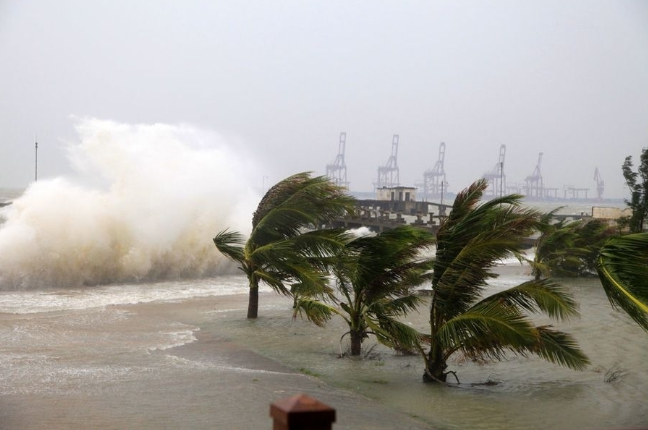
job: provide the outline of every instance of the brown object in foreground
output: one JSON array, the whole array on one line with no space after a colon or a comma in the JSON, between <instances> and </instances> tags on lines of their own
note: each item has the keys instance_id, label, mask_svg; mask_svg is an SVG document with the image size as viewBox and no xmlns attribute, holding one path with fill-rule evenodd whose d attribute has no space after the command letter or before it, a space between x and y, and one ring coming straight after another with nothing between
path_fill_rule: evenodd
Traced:
<instances>
[{"instance_id":1,"label":"brown object in foreground","mask_svg":"<svg viewBox=\"0 0 648 430\"><path fill-rule=\"evenodd\" d=\"M270 415L273 419L273 430L332 430L332 424L336 418L336 410L304 394L299 394L291 397L279 400L271 404L270 409Z\"/></svg>"}]
</instances>

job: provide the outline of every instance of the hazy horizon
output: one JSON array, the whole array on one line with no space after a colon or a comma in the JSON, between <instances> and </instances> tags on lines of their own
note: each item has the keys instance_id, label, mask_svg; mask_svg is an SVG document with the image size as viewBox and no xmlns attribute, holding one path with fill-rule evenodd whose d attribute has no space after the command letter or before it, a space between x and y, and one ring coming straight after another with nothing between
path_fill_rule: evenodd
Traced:
<instances>
[{"instance_id":1,"label":"hazy horizon","mask_svg":"<svg viewBox=\"0 0 648 430\"><path fill-rule=\"evenodd\" d=\"M416 186L437 160L440 142L446 143L445 164L449 192L457 192L496 166L500 145L507 147L505 170L508 183L522 183L533 171L541 151L544 186L557 189L560 197L564 186L589 188L588 197L596 197L595 168L605 182L604 198L624 198L627 194L620 166L629 154L637 164L643 147L648 147L648 3L640 0L608 1L438 1L379 2L345 1L310 2L292 1L101 1L62 0L57 2L0 0L0 187L25 188L34 180L34 138L38 139L39 180L74 175L74 168L68 158L68 143L80 141L74 127L89 117L129 125L148 124L188 125L215 137L257 167L245 181L263 187L301 170L324 174L327 165L337 157L339 132L346 132L346 163L351 192L371 191L379 168L390 158L392 135L399 134L398 162L401 186ZM216 145L207 136L204 145Z\"/></svg>"}]
</instances>

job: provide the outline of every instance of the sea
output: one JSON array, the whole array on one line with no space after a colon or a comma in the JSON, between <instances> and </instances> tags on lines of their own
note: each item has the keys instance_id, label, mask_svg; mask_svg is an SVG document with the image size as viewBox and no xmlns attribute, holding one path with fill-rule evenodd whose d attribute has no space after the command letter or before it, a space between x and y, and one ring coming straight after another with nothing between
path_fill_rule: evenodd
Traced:
<instances>
[{"instance_id":1,"label":"sea","mask_svg":"<svg viewBox=\"0 0 648 430\"><path fill-rule=\"evenodd\" d=\"M88 119L79 125L79 141L69 149L71 162L78 169L76 177L42 179L21 190L0 188L0 202L9 201L13 204L0 208L0 429L164 428L203 429L271 428L267 403L301 389L334 402L340 413L334 428L489 429L648 429L648 335L623 313L611 307L597 278L560 279L580 303L580 317L564 323L537 318L538 324L551 324L572 334L593 363L583 372L566 369L533 357L512 356L498 363L477 363L456 357L450 366L460 382L450 387L422 383L423 364L420 357L398 354L367 338L362 359L345 357L344 322L336 318L322 329L293 314L291 299L262 289L259 320L246 320L247 279L218 253L211 242L212 235L228 227L245 232L260 194L253 184L228 180L250 167L221 144L205 143L219 140L186 126L132 126ZM515 260L502 261L486 293L499 291L530 279L530 267ZM424 331L428 320L426 304L405 318L405 322ZM586 204L567 205L560 211L577 214L591 209Z\"/></svg>"}]
</instances>

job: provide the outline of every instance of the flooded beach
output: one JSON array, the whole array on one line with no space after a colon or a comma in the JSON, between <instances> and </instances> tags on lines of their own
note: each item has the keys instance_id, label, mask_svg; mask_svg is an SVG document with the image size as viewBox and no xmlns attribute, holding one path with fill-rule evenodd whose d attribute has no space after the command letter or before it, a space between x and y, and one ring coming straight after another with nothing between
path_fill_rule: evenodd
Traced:
<instances>
[{"instance_id":1,"label":"flooded beach","mask_svg":"<svg viewBox=\"0 0 648 430\"><path fill-rule=\"evenodd\" d=\"M260 318L251 322L244 317L247 305L246 279L238 274L204 280L140 284L70 290L7 292L0 293L0 419L6 429L152 428L231 429L270 428L269 408L270 402L302 392L329 404L339 412L335 429L383 428L486 429L528 429L642 428L648 424L644 398L648 398L648 338L627 316L611 309L597 279L567 281L581 306L581 318L559 327L573 334L593 362L585 372L570 371L534 358L513 357L496 364L452 363L461 383L456 388L421 383L423 364L420 357L398 355L369 339L364 343L368 353L363 359L339 358L341 336L345 330L340 319L321 329L302 319L292 320L292 300L266 291L261 296ZM499 269L501 276L492 281L492 289L505 288L526 279L528 268L513 263ZM425 330L427 308L408 316L407 323Z\"/></svg>"}]
</instances>

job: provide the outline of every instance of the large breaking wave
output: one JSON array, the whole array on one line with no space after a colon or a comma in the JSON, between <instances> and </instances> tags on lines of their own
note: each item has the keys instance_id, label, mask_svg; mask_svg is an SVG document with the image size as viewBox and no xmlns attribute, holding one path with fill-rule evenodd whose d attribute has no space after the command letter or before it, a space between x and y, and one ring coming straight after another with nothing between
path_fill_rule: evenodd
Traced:
<instances>
[{"instance_id":1,"label":"large breaking wave","mask_svg":"<svg viewBox=\"0 0 648 430\"><path fill-rule=\"evenodd\" d=\"M0 227L0 289L13 289L59 287L209 276L232 268L216 250L210 238L221 229L228 227L244 232L249 230L251 216L259 197L250 184L255 174L251 160L236 153L216 134L185 125L130 125L94 119L81 119L76 125L80 140L68 145L68 157L76 173L75 177L36 181L11 205L3 209L4 222Z\"/></svg>"}]
</instances>

